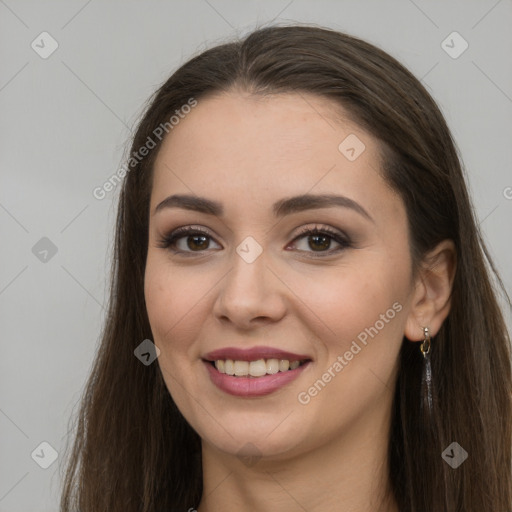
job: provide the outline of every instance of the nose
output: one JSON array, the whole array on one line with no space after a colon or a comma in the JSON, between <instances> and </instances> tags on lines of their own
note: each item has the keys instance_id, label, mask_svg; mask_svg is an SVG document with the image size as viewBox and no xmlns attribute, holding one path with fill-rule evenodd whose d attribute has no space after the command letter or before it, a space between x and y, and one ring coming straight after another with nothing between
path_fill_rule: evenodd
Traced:
<instances>
[{"instance_id":1,"label":"nose","mask_svg":"<svg viewBox=\"0 0 512 512\"><path fill-rule=\"evenodd\" d=\"M285 285L267 265L264 251L255 261L248 263L234 251L232 268L221 281L218 295L214 303L213 312L220 322L229 323L242 330L248 330L258 326L274 323L286 315Z\"/></svg>"}]
</instances>

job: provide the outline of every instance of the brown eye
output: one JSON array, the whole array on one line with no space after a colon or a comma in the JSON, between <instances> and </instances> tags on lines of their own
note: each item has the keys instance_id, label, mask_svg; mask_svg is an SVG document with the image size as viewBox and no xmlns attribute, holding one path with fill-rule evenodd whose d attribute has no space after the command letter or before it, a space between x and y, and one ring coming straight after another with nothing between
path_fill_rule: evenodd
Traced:
<instances>
[{"instance_id":1,"label":"brown eye","mask_svg":"<svg viewBox=\"0 0 512 512\"><path fill-rule=\"evenodd\" d=\"M327 249L328 249L330 245L332 240L331 237L324 235L311 235L309 238L309 247L314 250L319 248L320 250Z\"/></svg>"},{"instance_id":2,"label":"brown eye","mask_svg":"<svg viewBox=\"0 0 512 512\"><path fill-rule=\"evenodd\" d=\"M191 235L184 237L187 241L187 247L192 250L203 250L208 248L208 237L203 235Z\"/></svg>"},{"instance_id":3,"label":"brown eye","mask_svg":"<svg viewBox=\"0 0 512 512\"><path fill-rule=\"evenodd\" d=\"M330 255L351 246L348 239L339 233L328 228L324 228L320 229L315 227L316 228L306 228L294 241L294 245L300 252L312 253L311 256L316 257L320 257L324 255ZM305 247L300 248L296 242L298 240L302 240L304 238L306 242ZM330 249L333 242L338 244L339 248Z\"/></svg>"},{"instance_id":4,"label":"brown eye","mask_svg":"<svg viewBox=\"0 0 512 512\"><path fill-rule=\"evenodd\" d=\"M207 232L197 228L186 227L184 228L179 228L168 235L161 239L158 246L161 248L167 249L175 253L184 253L203 252L209 249L210 243L213 239Z\"/></svg>"}]
</instances>

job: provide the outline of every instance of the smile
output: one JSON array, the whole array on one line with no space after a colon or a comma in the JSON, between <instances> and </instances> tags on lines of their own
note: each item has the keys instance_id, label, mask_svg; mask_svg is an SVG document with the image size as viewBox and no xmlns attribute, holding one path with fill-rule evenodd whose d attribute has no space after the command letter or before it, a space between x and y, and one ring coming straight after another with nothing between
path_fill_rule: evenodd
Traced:
<instances>
[{"instance_id":1,"label":"smile","mask_svg":"<svg viewBox=\"0 0 512 512\"><path fill-rule=\"evenodd\" d=\"M254 361L224 360L209 361L203 360L211 381L216 387L225 393L235 396L248 398L265 396L275 392L294 381L304 371L308 369L312 362L311 360L297 361L270 359L266 360L261 359ZM273 373L268 372L269 367ZM250 372L258 374L253 376Z\"/></svg>"},{"instance_id":2,"label":"smile","mask_svg":"<svg viewBox=\"0 0 512 512\"><path fill-rule=\"evenodd\" d=\"M297 368L307 360L298 360L290 361L286 359L282 359L270 358L265 360L264 358L253 361L236 360L226 359L227 360L219 359L214 362L216 369L221 373L226 374L231 376L244 377L248 376L258 378L267 375L273 375L279 372L286 372Z\"/></svg>"}]
</instances>

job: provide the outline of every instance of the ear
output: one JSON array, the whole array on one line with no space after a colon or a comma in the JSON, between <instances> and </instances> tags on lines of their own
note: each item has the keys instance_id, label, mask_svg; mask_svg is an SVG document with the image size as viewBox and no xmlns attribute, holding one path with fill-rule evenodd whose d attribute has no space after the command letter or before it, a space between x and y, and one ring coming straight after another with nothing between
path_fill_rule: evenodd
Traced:
<instances>
[{"instance_id":1,"label":"ear","mask_svg":"<svg viewBox=\"0 0 512 512\"><path fill-rule=\"evenodd\" d=\"M444 240L424 258L414 286L413 296L409 313L406 322L404 335L411 341L424 341L423 327L428 327L431 336L435 336L449 313L451 305L451 294L456 268L456 249L452 240Z\"/></svg>"}]
</instances>

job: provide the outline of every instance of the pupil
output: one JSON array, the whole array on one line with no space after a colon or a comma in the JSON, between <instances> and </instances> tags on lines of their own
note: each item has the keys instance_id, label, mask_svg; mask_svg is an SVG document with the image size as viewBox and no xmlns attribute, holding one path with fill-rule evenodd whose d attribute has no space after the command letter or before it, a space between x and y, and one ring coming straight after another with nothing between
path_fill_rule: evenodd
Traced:
<instances>
[{"instance_id":1,"label":"pupil","mask_svg":"<svg viewBox=\"0 0 512 512\"><path fill-rule=\"evenodd\" d=\"M324 242L323 246L320 248L328 248L329 244L329 238L323 235L313 235L312 234L311 239L316 241L312 243L317 243L317 242L318 239L322 239ZM310 248L314 248L310 242Z\"/></svg>"},{"instance_id":2,"label":"pupil","mask_svg":"<svg viewBox=\"0 0 512 512\"><path fill-rule=\"evenodd\" d=\"M207 237L203 235L197 235L193 236L190 236L188 240L192 239L195 241L193 242L194 244L196 240L201 239L202 239L203 245L200 245L199 243L199 249L203 249L207 247L204 246L207 245ZM195 247L192 246L192 244L188 243L188 247L193 250L198 248L197 246Z\"/></svg>"}]
</instances>

